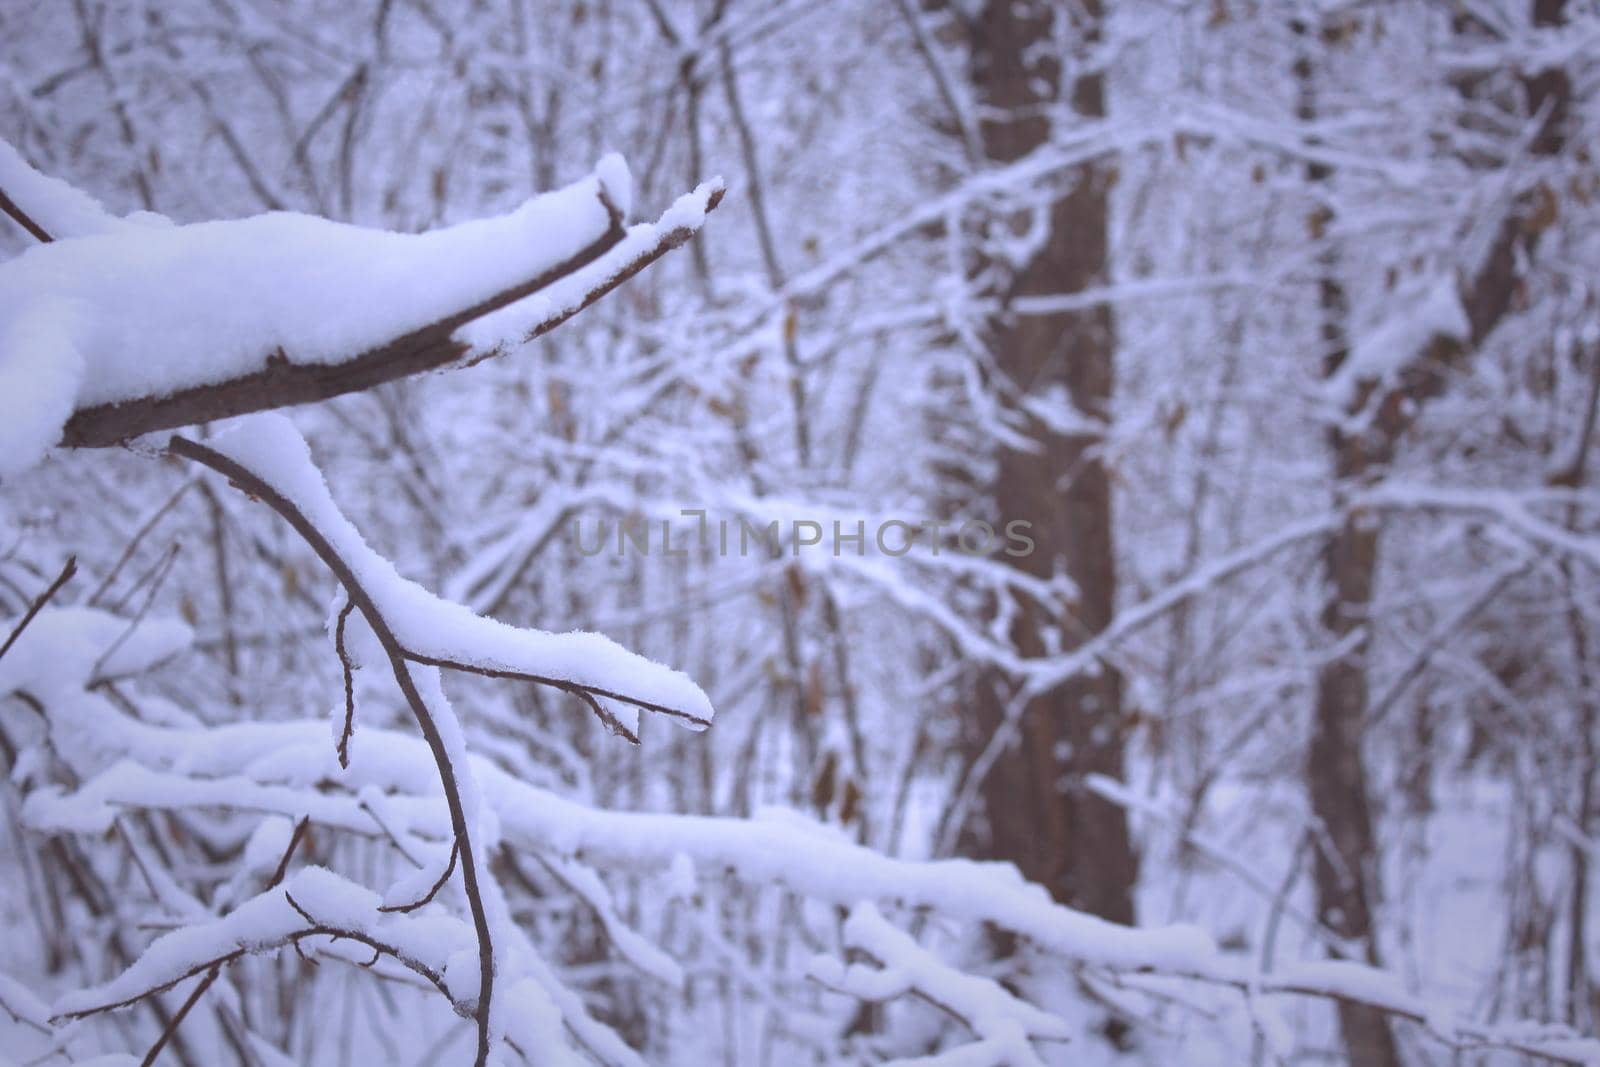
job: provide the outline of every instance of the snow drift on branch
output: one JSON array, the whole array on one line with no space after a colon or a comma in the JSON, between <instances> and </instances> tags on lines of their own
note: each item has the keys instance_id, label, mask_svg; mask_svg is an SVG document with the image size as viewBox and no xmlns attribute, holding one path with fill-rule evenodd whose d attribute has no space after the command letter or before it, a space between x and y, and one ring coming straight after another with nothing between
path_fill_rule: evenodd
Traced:
<instances>
[{"instance_id":1,"label":"snow drift on branch","mask_svg":"<svg viewBox=\"0 0 1600 1067\"><path fill-rule=\"evenodd\" d=\"M278 364L338 364L476 305L571 260L617 228L632 199L628 171L619 157L606 157L590 177L534 198L510 214L420 234L390 233L287 212L179 226L139 225L105 215L86 195L29 170L8 146L0 157L0 179L20 182L20 196L64 234L0 265L0 381L7 397L6 417L0 420L0 477L32 465L56 442L73 409L159 396L232 379Z\"/></svg>"},{"instance_id":2,"label":"snow drift on branch","mask_svg":"<svg viewBox=\"0 0 1600 1067\"><path fill-rule=\"evenodd\" d=\"M246 468L297 508L345 562L408 654L421 662L460 666L485 673L554 683L659 711L697 729L711 722L714 711L705 693L685 675L626 650L602 634L582 632L559 634L515 627L477 615L467 607L442 599L398 574L393 564L373 550L337 507L300 434L284 416L267 413L247 417L211 443L215 450Z\"/></svg>"},{"instance_id":3,"label":"snow drift on branch","mask_svg":"<svg viewBox=\"0 0 1600 1067\"><path fill-rule=\"evenodd\" d=\"M152 227L171 226L170 220L151 212L137 212L125 218L114 216L92 197L64 181L42 174L30 166L10 144L0 139L0 187L11 202L52 237L58 240L112 233L134 232Z\"/></svg>"}]
</instances>

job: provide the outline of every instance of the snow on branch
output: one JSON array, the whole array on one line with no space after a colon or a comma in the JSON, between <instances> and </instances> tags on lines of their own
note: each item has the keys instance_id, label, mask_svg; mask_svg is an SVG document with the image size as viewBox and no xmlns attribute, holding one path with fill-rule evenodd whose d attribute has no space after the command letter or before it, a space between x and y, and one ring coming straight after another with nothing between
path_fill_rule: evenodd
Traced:
<instances>
[{"instance_id":1,"label":"snow on branch","mask_svg":"<svg viewBox=\"0 0 1600 1067\"><path fill-rule=\"evenodd\" d=\"M339 511L302 438L282 416L258 414L206 446L175 437L170 449L225 475L287 519L333 570L371 633L351 642L359 660L377 638L424 730L425 740L375 728L348 770L339 769L322 723L235 724L206 728L142 724L101 700L94 707L95 730L106 750L120 749L135 758L89 777L73 795L37 789L25 809L28 822L41 829L103 832L123 809L173 811L203 807L298 818L365 836L420 843L440 858L390 894L392 901L420 901L451 879L450 867L472 869L469 829L496 825L501 848L535 857L594 909L624 959L676 987L684 969L619 920L593 867L666 869L683 862L705 871L726 871L748 885L781 885L802 897L857 911L846 945L874 956L907 991L945 1003L974 992L930 955L874 924L861 902L885 902L1013 932L1077 969L1131 979L1195 982L1248 997L1302 996L1358 1003L1417 1022L1456 1047L1504 1047L1558 1062L1587 1063L1600 1048L1567 1032L1461 1021L1403 986L1396 976L1359 962L1305 962L1264 975L1193 928L1133 929L1060 906L1008 866L961 861L915 862L886 857L797 819L730 819L596 810L522 782L490 761L467 754L436 677L438 666L533 680L647 708L654 703L709 722L706 698L685 678L592 635L552 635L506 627L438 598L400 577ZM51 682L24 665L67 664L53 674L80 688L93 676L121 622L66 608L41 611L0 666L0 690ZM1354 506L1461 510L1500 519L1551 544L1566 532L1532 518L1522 498L1393 486L1357 500ZM285 945L334 926L378 956L404 946L366 926L336 924L295 893L297 923L276 911ZM1175 588L1187 596L1327 525L1324 515L1202 569ZM495 1017L521 1026L505 998L531 997L543 1006L532 1018L572 1018L568 1008L550 1008L551 985L529 975L537 961L507 969ZM124 641L110 670L136 670L183 646L188 633L148 622L139 641ZM183 974L201 975L241 946L209 930L182 954ZM76 1007L91 1008L175 977L173 962L158 974L148 969ZM481 901L474 907L481 966L476 988L493 981L489 910ZM437 957L395 956L441 976L453 1004L468 1005L470 980L441 971ZM976 1029L976 1055L1001 1054L1005 1033ZM375 896L372 911L384 921L415 917ZM92 624L98 635L71 658L58 653ZM891 979L860 972L860 989ZM494 928L515 944L515 927ZM488 1041L488 1011L478 1017ZM854 990L856 978L831 983ZM202 943L219 951L195 955Z\"/></svg>"},{"instance_id":2,"label":"snow on branch","mask_svg":"<svg viewBox=\"0 0 1600 1067\"><path fill-rule=\"evenodd\" d=\"M0 1009L9 1017L42 1033L50 1034L49 1007L20 982L8 975L0 972Z\"/></svg>"},{"instance_id":3,"label":"snow on branch","mask_svg":"<svg viewBox=\"0 0 1600 1067\"><path fill-rule=\"evenodd\" d=\"M1600 572L1600 539L1577 532L1560 523L1542 518L1533 509L1537 505L1595 506L1600 503L1592 493L1578 492L1570 494L1546 491L1523 492L1476 487L1465 488L1389 481L1359 495L1353 501L1354 507L1397 512L1420 511L1462 515L1500 526L1533 546L1565 555Z\"/></svg>"},{"instance_id":4,"label":"snow on branch","mask_svg":"<svg viewBox=\"0 0 1600 1067\"><path fill-rule=\"evenodd\" d=\"M1291 522L1259 540L1197 565L1193 570L1147 598L1120 611L1102 631L1067 654L1042 658L1026 665L1026 691L1030 697L1047 693L1073 679L1096 670L1103 657L1120 643L1175 609L1247 570L1273 559L1280 553L1315 540L1335 529L1343 517L1335 511ZM986 765L992 761L991 753L1008 742L1023 703L1018 702L989 742L980 764Z\"/></svg>"},{"instance_id":5,"label":"snow on branch","mask_svg":"<svg viewBox=\"0 0 1600 1067\"><path fill-rule=\"evenodd\" d=\"M1018 998L992 979L967 974L945 963L885 919L873 904L863 903L854 908L843 929L843 946L869 957L877 966L855 963L845 967L832 957L819 957L811 963L811 976L827 987L868 1002L880 1003L907 995L917 995L964 1023L980 1040L926 1060L897 1063L958 1064L1008 1064L1017 1067L1043 1067L1044 1062L1032 1047L1033 1040L1068 1041L1074 1034L1066 1021Z\"/></svg>"},{"instance_id":6,"label":"snow on branch","mask_svg":"<svg viewBox=\"0 0 1600 1067\"><path fill-rule=\"evenodd\" d=\"M971 1010L978 986L945 985L959 973L936 959L860 907L864 901L892 904L978 927L988 925L1017 934L1062 962L1127 981L1155 978L1235 991L1242 997L1287 996L1356 1002L1416 1022L1455 1047L1512 1049L1553 1062L1580 1064L1600 1060L1600 1044L1560 1028L1471 1022L1404 988L1398 976L1360 962L1304 961L1264 974L1250 962L1222 950L1197 927L1130 928L1059 905L1008 865L957 860L915 861L885 856L802 819L768 814L749 819L600 810L522 781L487 758L469 755L471 773L501 832L502 848L553 863L597 909L608 905L599 882L574 872L602 866L614 870L727 872L748 886L779 885L804 898L853 910L845 944L916 978L912 985L946 1004L957 998ZM429 751L411 734L370 728L363 757L340 773L321 721L163 728L137 722L107 708L101 718L103 729L139 761L117 764L69 794L39 789L24 808L28 824L42 830L102 833L123 810L176 811L199 808L310 819L320 825L373 838L399 835L443 843L451 838L450 822L436 792L428 789ZM641 970L674 985L681 970L646 942L616 945ZM1047 1038L1040 1016L1026 1012L1030 1033ZM382 822L372 812L381 797ZM581 854L584 867L566 862Z\"/></svg>"},{"instance_id":7,"label":"snow on branch","mask_svg":"<svg viewBox=\"0 0 1600 1067\"><path fill-rule=\"evenodd\" d=\"M67 691L77 693L96 683L141 673L189 648L193 635L189 627L177 619L128 619L99 609L73 606L41 610L17 626L17 638L0 664L0 695L23 690L40 697Z\"/></svg>"},{"instance_id":8,"label":"snow on branch","mask_svg":"<svg viewBox=\"0 0 1600 1067\"><path fill-rule=\"evenodd\" d=\"M173 435L168 451L216 470L252 497L263 501L289 523L334 574L364 624L366 640L347 641L349 613L340 612L338 652L346 673L385 658L431 754L449 817L451 853L442 873L421 876L424 886L407 885L390 899L430 899L458 867L471 916L476 944L477 982L470 998L478 1035L476 1065L486 1065L493 1045L505 1033L502 1020L548 1016L550 1012L518 1013L494 995L499 956L517 935L484 857L485 813L461 727L442 689L440 667L546 684L579 696L613 731L637 742L636 717L624 723L618 705L658 711L703 729L712 720L709 699L685 676L627 652L600 634L556 634L507 626L437 597L401 577L391 563L374 551L337 507L302 438L285 416L259 413L237 424L212 447ZM538 984L519 983L513 989L539 993ZM341 737L339 762L348 764ZM380 956L387 947L373 943Z\"/></svg>"},{"instance_id":9,"label":"snow on branch","mask_svg":"<svg viewBox=\"0 0 1600 1067\"><path fill-rule=\"evenodd\" d=\"M708 214L720 204L726 188L720 178L709 180L676 200L654 223L634 224L606 254L535 294L463 326L455 338L470 347L463 363L471 365L509 352L513 347L544 335L614 290L667 252L683 245L698 232Z\"/></svg>"},{"instance_id":10,"label":"snow on branch","mask_svg":"<svg viewBox=\"0 0 1600 1067\"><path fill-rule=\"evenodd\" d=\"M530 681L561 689L592 702L598 698L660 713L696 729L709 726L713 715L709 698L687 676L627 651L602 634L581 632L558 634L514 627L475 614L467 607L440 598L399 575L393 564L373 550L337 507L299 432L283 416L259 415L246 420L207 446L174 436L170 450L214 469L269 504L299 532L337 575L369 623L389 628L405 660L489 676ZM633 729L623 729L628 738L636 740Z\"/></svg>"},{"instance_id":11,"label":"snow on branch","mask_svg":"<svg viewBox=\"0 0 1600 1067\"><path fill-rule=\"evenodd\" d=\"M93 197L62 180L41 173L28 164L12 145L0 139L0 209L38 241L46 242L127 231L138 227L168 225L167 219L142 211L125 219L113 215Z\"/></svg>"},{"instance_id":12,"label":"snow on branch","mask_svg":"<svg viewBox=\"0 0 1600 1067\"><path fill-rule=\"evenodd\" d=\"M76 556L70 556L54 581L38 596L31 602L29 607L18 622L12 627L8 636L0 646L0 658L4 657L9 650L15 645L23 632L44 607L77 572Z\"/></svg>"},{"instance_id":13,"label":"snow on branch","mask_svg":"<svg viewBox=\"0 0 1600 1067\"><path fill-rule=\"evenodd\" d=\"M156 939L135 963L106 983L70 992L57 1000L51 1009L55 1021L82 1017L128 1006L239 957L314 938L353 941L396 961L445 994L459 1015L472 1017L477 996L476 975L467 974L458 961L464 954L472 956L472 930L460 921L436 914L423 919L384 914L374 893L323 868L308 866L295 873L285 884L246 901L224 917L189 925Z\"/></svg>"},{"instance_id":14,"label":"snow on branch","mask_svg":"<svg viewBox=\"0 0 1600 1067\"><path fill-rule=\"evenodd\" d=\"M562 323L692 236L722 197L721 182L709 182L677 202L657 223L625 228L632 181L620 157L608 156L588 178L530 200L512 213L421 234L390 233L287 212L179 226L157 218L116 219L82 193L30 169L9 145L0 145L0 206L44 243L0 265L0 383L9 399L0 427L0 476L28 467L53 446L94 447L118 444L149 432L339 396L403 377L497 355ZM463 327L535 297L513 317L499 319L500 334Z\"/></svg>"},{"instance_id":15,"label":"snow on branch","mask_svg":"<svg viewBox=\"0 0 1600 1067\"><path fill-rule=\"evenodd\" d=\"M1405 284L1388 299L1386 309L1368 329L1357 333L1343 362L1322 384L1326 401L1341 414L1355 412L1376 387L1394 388L1404 371L1440 338L1460 345L1470 337L1471 325L1453 277L1443 274Z\"/></svg>"}]
</instances>

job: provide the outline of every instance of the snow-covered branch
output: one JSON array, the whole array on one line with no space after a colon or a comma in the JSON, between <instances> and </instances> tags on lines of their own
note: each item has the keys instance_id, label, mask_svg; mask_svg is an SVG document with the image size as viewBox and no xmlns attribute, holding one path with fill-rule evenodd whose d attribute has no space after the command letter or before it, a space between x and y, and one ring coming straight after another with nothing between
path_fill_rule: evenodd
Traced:
<instances>
[{"instance_id":1,"label":"snow-covered branch","mask_svg":"<svg viewBox=\"0 0 1600 1067\"><path fill-rule=\"evenodd\" d=\"M337 577L373 631L382 626L400 657L407 661L490 676L536 682L599 701L624 704L663 714L699 729L710 725L713 712L707 696L686 676L628 652L603 635L592 633L553 634L514 627L479 616L466 607L440 598L400 576L392 564L372 549L337 507L300 434L281 416L262 415L243 423L218 440L203 444L178 436L168 444L173 454L207 465L267 504L292 525ZM632 717L627 715L626 732L633 740Z\"/></svg>"},{"instance_id":2,"label":"snow-covered branch","mask_svg":"<svg viewBox=\"0 0 1600 1067\"><path fill-rule=\"evenodd\" d=\"M428 921L383 915L377 895L323 868L305 867L283 884L243 903L224 917L183 927L157 939L137 962L108 982L64 995L52 1007L54 1019L72 1019L125 1007L241 957L313 938L354 941L393 959L444 993L458 1013L470 1017L477 1009L476 977L459 960L474 956L471 928L455 920L433 915Z\"/></svg>"},{"instance_id":3,"label":"snow-covered branch","mask_svg":"<svg viewBox=\"0 0 1600 1067\"><path fill-rule=\"evenodd\" d=\"M710 724L712 710L702 691L684 676L633 655L594 633L557 635L508 627L441 600L400 577L392 564L372 550L335 505L303 439L285 417L261 413L242 423L213 447L174 435L168 451L212 468L284 518L336 576L372 640L350 642L343 611L339 621L339 656L346 672L384 658L422 733L438 774L450 820L451 848L448 867L434 877L421 902L431 898L458 864L476 938L478 978L471 1002L478 1029L478 1065L486 1063L494 1041L496 953L493 928L506 923L490 918L500 894L486 878L479 791L469 763L463 733L437 678L440 667L546 684L576 694L612 729L637 742L636 711L624 721L619 703L661 712L703 728Z\"/></svg>"},{"instance_id":4,"label":"snow-covered branch","mask_svg":"<svg viewBox=\"0 0 1600 1067\"><path fill-rule=\"evenodd\" d=\"M942 961L905 932L888 922L874 905L865 902L853 909L843 928L843 945L870 958L877 966L854 963L847 966L830 957L820 957L811 963L811 975L825 986L867 1002L880 1003L905 995L918 995L963 1023L979 1041L923 1059L893 1061L901 1067L917 1064L951 1066L984 1064L998 1067L1044 1067L1032 1044L1033 1040L1070 1041L1074 1033L1067 1022L1015 996L992 979L970 975Z\"/></svg>"},{"instance_id":5,"label":"snow-covered branch","mask_svg":"<svg viewBox=\"0 0 1600 1067\"><path fill-rule=\"evenodd\" d=\"M1141 929L1120 926L1057 904L1006 864L895 859L846 841L810 821L773 815L749 819L598 810L521 781L481 756L470 761L487 807L495 813L505 845L520 854L551 858L570 877L569 856L621 870L728 872L749 886L780 885L805 898L852 910L844 945L864 950L887 969L881 974L820 964L812 973L839 990L877 1000L915 991L955 1010L964 1020L987 1019L993 985L942 962L878 916L872 902L896 905L979 928L989 925L1016 934L1065 965L1129 979L1158 978L1257 995L1355 1002L1424 1025L1441 1041L1463 1047L1513 1049L1554 1063L1589 1064L1600 1056L1600 1044L1560 1027L1464 1020L1406 989L1397 975L1364 963L1305 960L1268 973L1218 948L1201 930L1183 926ZM421 795L428 753L419 740L393 731L371 730L370 747L384 758L354 764L345 789L308 796L284 777L325 781L334 763L323 723L217 727L208 741L192 731L126 726L112 731L145 763L171 765L189 753L188 767L159 772L125 761L70 794L40 792L28 804L28 821L41 828L97 833L120 811L204 808L260 814L308 812L321 825L376 838L385 833L359 797L380 790L391 827L435 841L449 840L449 822L436 797ZM621 949L643 969L670 982L677 968L646 943ZM1025 1033L1056 1040L1057 1032L1037 1008L1020 1015L1001 1013L1028 1022ZM605 901L592 881L583 895Z\"/></svg>"},{"instance_id":6,"label":"snow-covered branch","mask_svg":"<svg viewBox=\"0 0 1600 1067\"><path fill-rule=\"evenodd\" d=\"M116 220L83 194L30 169L9 146L0 145L0 190L9 186L30 220L55 239L0 265L5 330L0 335L0 384L34 397L31 413L4 428L0 474L27 467L52 446L95 447L118 444L150 432L362 391L399 378L488 358L553 329L694 235L721 198L721 183L710 182L676 202L655 224L623 226L631 204L631 178L619 156L605 157L590 177L529 201L512 213L418 235L383 232L285 212L182 226L149 214ZM486 333L481 320L493 316L496 330Z\"/></svg>"}]
</instances>

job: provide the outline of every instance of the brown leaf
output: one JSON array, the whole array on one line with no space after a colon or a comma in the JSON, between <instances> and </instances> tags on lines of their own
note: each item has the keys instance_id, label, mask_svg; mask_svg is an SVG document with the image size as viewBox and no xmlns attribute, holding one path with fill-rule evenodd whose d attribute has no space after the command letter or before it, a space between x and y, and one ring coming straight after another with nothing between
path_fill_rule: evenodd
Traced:
<instances>
[{"instance_id":1,"label":"brown leaf","mask_svg":"<svg viewBox=\"0 0 1600 1067\"><path fill-rule=\"evenodd\" d=\"M1320 239L1325 236L1327 228L1333 217L1332 211L1325 206L1319 206L1307 214L1307 229L1311 239Z\"/></svg>"},{"instance_id":2,"label":"brown leaf","mask_svg":"<svg viewBox=\"0 0 1600 1067\"><path fill-rule=\"evenodd\" d=\"M1331 47L1335 47L1349 43L1354 37L1360 26L1359 20L1353 17L1331 20L1325 24L1320 34L1323 43Z\"/></svg>"},{"instance_id":3,"label":"brown leaf","mask_svg":"<svg viewBox=\"0 0 1600 1067\"><path fill-rule=\"evenodd\" d=\"M1188 411L1187 406L1181 399L1171 405L1163 416L1163 426L1164 434L1168 443L1172 442L1186 420Z\"/></svg>"},{"instance_id":4,"label":"brown leaf","mask_svg":"<svg viewBox=\"0 0 1600 1067\"><path fill-rule=\"evenodd\" d=\"M823 680L820 661L813 661L809 668L803 698L803 705L806 715L813 718L820 717L823 711L825 692L825 685Z\"/></svg>"},{"instance_id":5,"label":"brown leaf","mask_svg":"<svg viewBox=\"0 0 1600 1067\"><path fill-rule=\"evenodd\" d=\"M848 825L857 819L864 796L862 790L857 786L854 777L846 778L843 790L843 795L839 811L840 822Z\"/></svg>"},{"instance_id":6,"label":"brown leaf","mask_svg":"<svg viewBox=\"0 0 1600 1067\"><path fill-rule=\"evenodd\" d=\"M836 792L838 761L836 754L830 751L825 756L812 784L811 796L812 804L818 812L826 812L832 803Z\"/></svg>"},{"instance_id":7,"label":"brown leaf","mask_svg":"<svg viewBox=\"0 0 1600 1067\"><path fill-rule=\"evenodd\" d=\"M1555 224L1559 217L1559 204L1557 196L1548 183L1542 181L1536 188L1533 195L1533 208L1523 220L1524 231L1529 234L1540 234Z\"/></svg>"}]
</instances>

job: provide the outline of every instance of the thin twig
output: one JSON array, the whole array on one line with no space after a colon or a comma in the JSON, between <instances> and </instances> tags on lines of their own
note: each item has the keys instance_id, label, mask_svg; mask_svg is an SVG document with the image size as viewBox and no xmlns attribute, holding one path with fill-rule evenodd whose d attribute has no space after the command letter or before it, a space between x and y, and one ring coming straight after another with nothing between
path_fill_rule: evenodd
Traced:
<instances>
[{"instance_id":1,"label":"thin twig","mask_svg":"<svg viewBox=\"0 0 1600 1067\"><path fill-rule=\"evenodd\" d=\"M490 928L456 770L431 712L415 683L405 651L372 598L348 564L328 540L294 503L245 466L205 445L174 434L168 445L168 452L212 468L249 495L267 504L295 529L342 584L350 600L359 608L390 660L392 671L435 761L450 818L453 835L459 847L463 884L478 942L480 980L478 1001L473 1012L478 1028L478 1045L475 1067L485 1067L490 1053L489 1015L494 978L494 957Z\"/></svg>"},{"instance_id":2,"label":"thin twig","mask_svg":"<svg viewBox=\"0 0 1600 1067\"><path fill-rule=\"evenodd\" d=\"M1530 570L1539 558L1531 557L1514 566L1506 568L1498 574L1458 612L1431 632L1421 647L1381 696L1370 704L1363 718L1361 729L1368 733L1375 731L1412 685L1426 670L1434 655L1447 644L1483 610L1493 603L1508 585Z\"/></svg>"},{"instance_id":3,"label":"thin twig","mask_svg":"<svg viewBox=\"0 0 1600 1067\"><path fill-rule=\"evenodd\" d=\"M635 745L639 745L639 738L608 710L599 701L590 691L582 689L573 690L589 707L606 728L614 734Z\"/></svg>"},{"instance_id":4,"label":"thin twig","mask_svg":"<svg viewBox=\"0 0 1600 1067\"><path fill-rule=\"evenodd\" d=\"M409 649L401 649L405 658L416 663L494 678L527 681L568 692L588 701L592 697L604 697L659 714L680 719L704 728L711 726L710 720L670 706L655 703L617 691L582 685L563 679L507 669L486 667L458 660L428 655ZM605 720L607 715L597 712Z\"/></svg>"},{"instance_id":5,"label":"thin twig","mask_svg":"<svg viewBox=\"0 0 1600 1067\"><path fill-rule=\"evenodd\" d=\"M283 880L286 875L288 866L296 849L309 830L310 820L308 816L300 818L297 823L278 865L264 888L270 890L277 887Z\"/></svg>"},{"instance_id":6,"label":"thin twig","mask_svg":"<svg viewBox=\"0 0 1600 1067\"><path fill-rule=\"evenodd\" d=\"M398 905L384 905L379 907L379 912L394 913L407 913L417 910L431 901L448 881L455 868L459 852L459 842L453 842L448 863L441 874L422 897L412 902Z\"/></svg>"},{"instance_id":7,"label":"thin twig","mask_svg":"<svg viewBox=\"0 0 1600 1067\"><path fill-rule=\"evenodd\" d=\"M112 585L148 534L165 514L173 508L192 487L200 483L197 475L185 481L157 508L149 515L130 539L118 559L92 593L86 598L85 603L91 606L97 605L101 598L108 594Z\"/></svg>"},{"instance_id":8,"label":"thin twig","mask_svg":"<svg viewBox=\"0 0 1600 1067\"><path fill-rule=\"evenodd\" d=\"M382 836L387 839L406 860L419 869L425 865L423 860L417 856L412 848L402 841L395 829L390 826L373 805L363 796L358 798L357 804L360 809L368 814Z\"/></svg>"},{"instance_id":9,"label":"thin twig","mask_svg":"<svg viewBox=\"0 0 1600 1067\"><path fill-rule=\"evenodd\" d=\"M168 1022L141 1062L140 1067L152 1067L163 1048L175 1034L188 1014L221 975L223 964L217 963L212 966ZM309 828L309 817L303 817L296 825L279 863L265 888L268 892L282 882L294 852Z\"/></svg>"},{"instance_id":10,"label":"thin twig","mask_svg":"<svg viewBox=\"0 0 1600 1067\"><path fill-rule=\"evenodd\" d=\"M168 566L170 554L175 551L179 541L175 538L158 557L139 573L127 589L114 601L106 605L106 611L115 615L125 614L129 605L138 594Z\"/></svg>"},{"instance_id":11,"label":"thin twig","mask_svg":"<svg viewBox=\"0 0 1600 1067\"><path fill-rule=\"evenodd\" d=\"M181 542L174 541L165 557L158 566L144 601L114 642L104 651L96 661L91 672L91 685L107 680L100 674L105 665L110 662L115 654L139 627L153 604L181 549Z\"/></svg>"},{"instance_id":12,"label":"thin twig","mask_svg":"<svg viewBox=\"0 0 1600 1067\"><path fill-rule=\"evenodd\" d=\"M553 330L589 307L632 278L665 254L687 243L698 231L698 227L680 226L656 235L654 242L593 287L574 305L560 310L524 333L522 342L530 342ZM473 366L490 358L503 355L507 349L505 345L495 345L467 358L462 366ZM707 198L704 210L707 214L716 209L724 197L725 190L717 186Z\"/></svg>"},{"instance_id":13,"label":"thin twig","mask_svg":"<svg viewBox=\"0 0 1600 1067\"><path fill-rule=\"evenodd\" d=\"M1313 835L1307 831L1299 835L1287 869L1273 898L1263 934L1259 965L1260 973L1269 974L1273 969L1276 953L1276 945L1282 918L1289 906L1289 899L1303 866L1303 861L1313 843ZM1258 1025L1252 1041L1252 1067L1262 1067L1267 1050L1265 1036Z\"/></svg>"},{"instance_id":14,"label":"thin twig","mask_svg":"<svg viewBox=\"0 0 1600 1067\"><path fill-rule=\"evenodd\" d=\"M173 988L186 980L209 972L211 968L227 965L251 953L288 944L296 946L304 939L316 937L353 941L378 950L426 980L447 998L457 1013L469 1017L468 1005L452 997L441 973L414 958L405 955L396 947L380 941L362 931L337 927L319 922L286 892L289 905L310 924L307 929L295 931L275 941L234 949L202 961L189 968L181 975L119 1000L63 1013L58 1019L79 1019L132 1006Z\"/></svg>"},{"instance_id":15,"label":"thin twig","mask_svg":"<svg viewBox=\"0 0 1600 1067\"><path fill-rule=\"evenodd\" d=\"M40 243L50 243L54 241L54 237L34 220L0 188L0 210L9 216Z\"/></svg>"},{"instance_id":16,"label":"thin twig","mask_svg":"<svg viewBox=\"0 0 1600 1067\"><path fill-rule=\"evenodd\" d=\"M348 600L338 616L335 631L335 641L336 651L342 667L345 708L344 720L336 748L338 761L342 769L349 769L349 749L354 723L355 704L354 699L353 664L349 657L345 642L347 620L354 608L354 603Z\"/></svg>"},{"instance_id":17,"label":"thin twig","mask_svg":"<svg viewBox=\"0 0 1600 1067\"><path fill-rule=\"evenodd\" d=\"M38 613L73 576L76 572L76 555L69 557L58 576L45 591L32 602L29 608L0 649L0 658L6 654Z\"/></svg>"}]
</instances>

